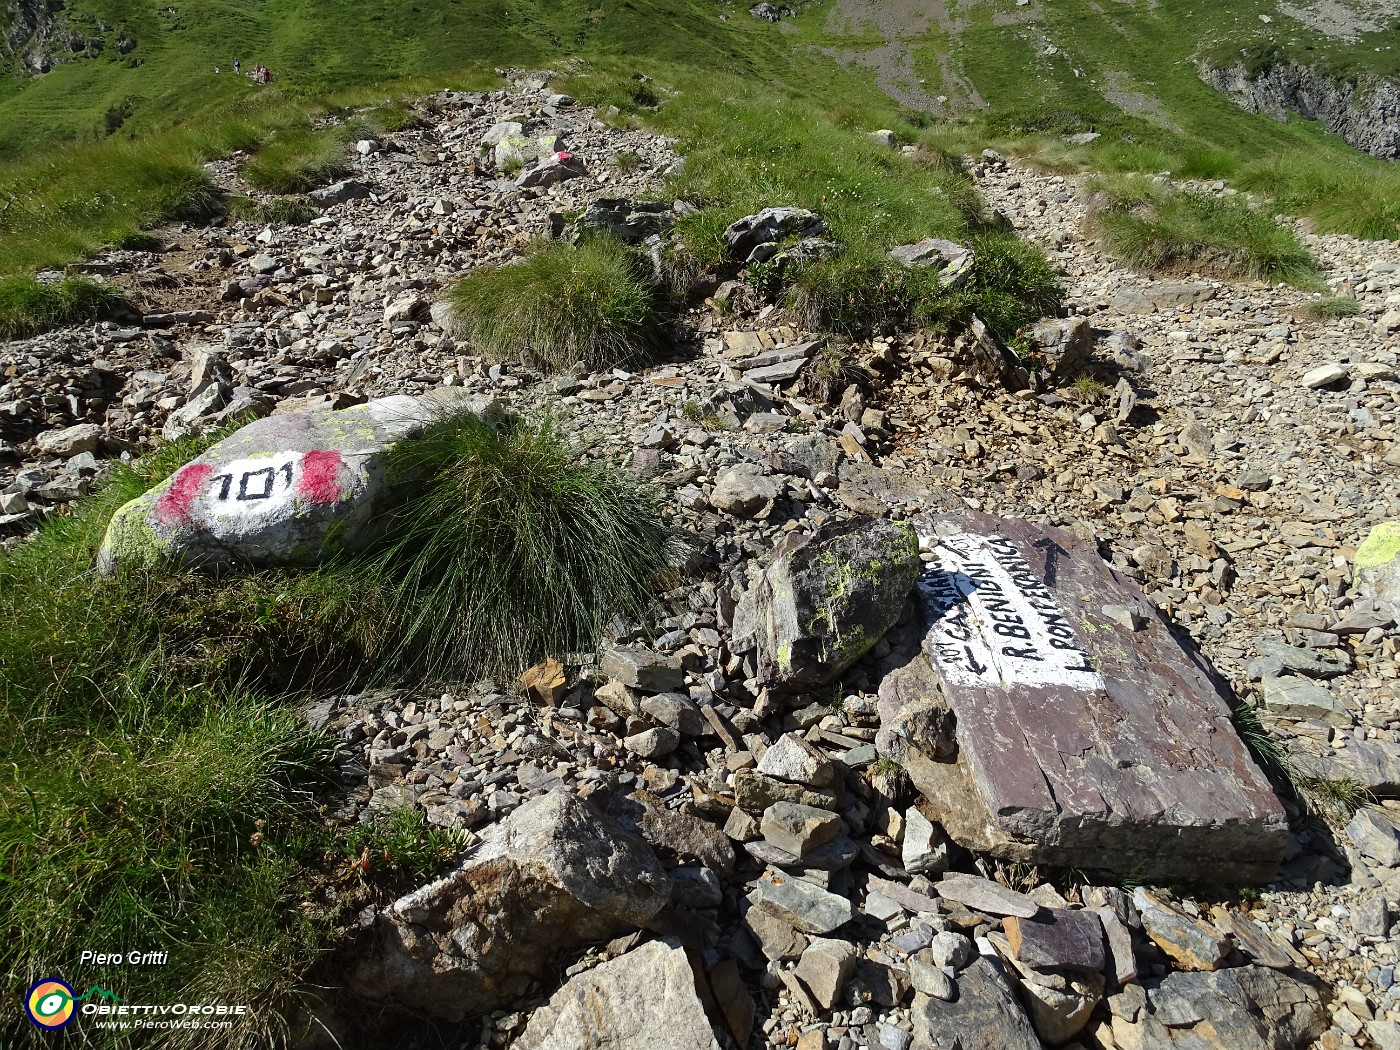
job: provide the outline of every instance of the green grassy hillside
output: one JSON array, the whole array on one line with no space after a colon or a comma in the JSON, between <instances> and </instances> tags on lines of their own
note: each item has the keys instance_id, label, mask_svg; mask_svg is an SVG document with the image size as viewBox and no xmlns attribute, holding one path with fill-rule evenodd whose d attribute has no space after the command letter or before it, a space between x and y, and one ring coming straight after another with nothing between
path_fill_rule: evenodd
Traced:
<instances>
[{"instance_id":1,"label":"green grassy hillside","mask_svg":"<svg viewBox=\"0 0 1400 1050\"><path fill-rule=\"evenodd\" d=\"M1318 126L1297 120L1286 124L1244 112L1200 81L1195 62L1257 56L1262 48L1346 70L1393 74L1400 59L1400 23L1354 22L1372 28L1351 40L1323 34L1276 11L1271 0L1119 2L1105 8L1093 0L905 0L871 7L865 0L817 0L776 25L714 0L505 0L348 3L344 0L191 0L159 8L127 0L73 0L62 16L100 27L101 53L64 62L42 77L31 76L13 55L0 86L0 273L62 264L146 226L208 206L197 163L233 149L256 149L272 129L305 124L309 114L442 86L482 86L505 66L585 70L570 83L588 101L604 97L614 76L646 73L664 88L685 83L719 103L739 85L802 98L848 129L888 126L946 149L975 151L991 144L1063 170L1168 171L1182 177L1221 178L1276 196L1283 208L1312 216L1321 227L1372 237L1400 237L1400 168L1364 156ZM271 67L277 83L263 88L229 72L233 57ZM1102 136L1090 145L1070 145L1065 136L1090 129ZM688 127L662 119L668 131L685 136ZM1346 0L1371 11L1375 0Z\"/></svg>"}]
</instances>

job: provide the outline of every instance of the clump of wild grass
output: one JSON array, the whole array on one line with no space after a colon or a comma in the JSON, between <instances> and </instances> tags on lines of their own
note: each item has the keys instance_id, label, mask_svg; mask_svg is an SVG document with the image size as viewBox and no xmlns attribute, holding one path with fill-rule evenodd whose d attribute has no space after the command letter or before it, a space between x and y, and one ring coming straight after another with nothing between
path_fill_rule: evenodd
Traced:
<instances>
[{"instance_id":1,"label":"clump of wild grass","mask_svg":"<svg viewBox=\"0 0 1400 1050\"><path fill-rule=\"evenodd\" d=\"M975 313L1003 341L1057 307L1063 292L1058 276L1040 251L1008 234L989 233L970 238L977 256L970 275L960 288L944 288L938 282L936 268L908 269L890 260L884 252L853 251L806 266L796 276L790 298L801 324L855 338L870 331L916 324L947 330L967 324Z\"/></svg>"},{"instance_id":2,"label":"clump of wild grass","mask_svg":"<svg viewBox=\"0 0 1400 1050\"><path fill-rule=\"evenodd\" d=\"M1075 379L1070 388L1073 395L1078 401L1084 404L1090 404L1101 400L1109 393L1109 389L1093 377L1085 375Z\"/></svg>"},{"instance_id":3,"label":"clump of wild grass","mask_svg":"<svg viewBox=\"0 0 1400 1050\"><path fill-rule=\"evenodd\" d=\"M483 353L499 360L518 359L548 371L562 371L579 362L596 371L637 361L653 347L658 337L660 292L646 271L646 264L615 239L599 236L575 245L557 241L537 241L519 261L474 268L449 291L457 333Z\"/></svg>"},{"instance_id":4,"label":"clump of wild grass","mask_svg":"<svg viewBox=\"0 0 1400 1050\"><path fill-rule=\"evenodd\" d=\"M1400 172L1391 164L1358 155L1318 154L1310 150L1276 151L1247 165L1234 180L1239 188L1269 194L1280 208L1310 217L1321 232L1339 232L1362 238L1386 240L1400 238Z\"/></svg>"},{"instance_id":5,"label":"clump of wild grass","mask_svg":"<svg viewBox=\"0 0 1400 1050\"><path fill-rule=\"evenodd\" d=\"M1360 311L1360 304L1354 297L1328 296L1307 304L1306 309L1307 314L1314 320L1323 321L1333 320L1357 315Z\"/></svg>"},{"instance_id":6,"label":"clump of wild grass","mask_svg":"<svg viewBox=\"0 0 1400 1050\"><path fill-rule=\"evenodd\" d=\"M248 197L234 196L227 201L229 212L235 217L252 223L278 225L305 225L317 216L318 212L308 199L302 196L277 197L266 201L258 201Z\"/></svg>"},{"instance_id":7,"label":"clump of wild grass","mask_svg":"<svg viewBox=\"0 0 1400 1050\"><path fill-rule=\"evenodd\" d=\"M390 522L391 543L373 557L369 570L400 653L401 668L432 674L514 674L546 655L595 647L605 625L616 615L638 616L648 604L660 579L669 572L672 550L656 493L622 470L582 458L580 446L550 417L495 425L469 414L443 421L393 454L388 467L392 475L406 479L411 496Z\"/></svg>"},{"instance_id":8,"label":"clump of wild grass","mask_svg":"<svg viewBox=\"0 0 1400 1050\"><path fill-rule=\"evenodd\" d=\"M1251 278L1286 282L1302 287L1316 287L1318 280L1317 264L1295 233L1265 214L1252 210L1242 199L1184 192L1154 183L1143 177L1100 178L1090 181L1091 207L1088 225L1113 256L1135 268L1161 272L1197 271L1224 277Z\"/></svg>"},{"instance_id":9,"label":"clump of wild grass","mask_svg":"<svg viewBox=\"0 0 1400 1050\"><path fill-rule=\"evenodd\" d=\"M0 277L0 339L21 338L62 326L107 319L131 307L124 296L115 288L83 278L69 277L53 284L44 284L30 276Z\"/></svg>"},{"instance_id":10,"label":"clump of wild grass","mask_svg":"<svg viewBox=\"0 0 1400 1050\"><path fill-rule=\"evenodd\" d=\"M1256 708L1246 702L1232 709L1232 721L1241 739L1265 773L1307 812L1319 816L1334 827L1343 826L1359 808L1371 800L1370 794L1356 781L1347 779L1331 780L1307 776L1297 768L1283 744L1264 725Z\"/></svg>"},{"instance_id":11,"label":"clump of wild grass","mask_svg":"<svg viewBox=\"0 0 1400 1050\"><path fill-rule=\"evenodd\" d=\"M276 131L244 167L242 174L249 184L263 191L276 194L301 194L336 181L349 173L347 134L354 134L339 126L327 129L289 128Z\"/></svg>"},{"instance_id":12,"label":"clump of wild grass","mask_svg":"<svg viewBox=\"0 0 1400 1050\"><path fill-rule=\"evenodd\" d=\"M0 881L0 919L11 933L0 953L0 971L19 988L51 971L60 958L71 968L92 940L171 952L168 965L123 971L120 995L129 1000L175 1001L191 986L203 985L227 1001L272 1006L284 996L287 970L303 972L324 937L307 919L286 906L286 888L295 871L296 839L319 827L313 789L327 782L332 751L325 740L308 732L298 712L266 705L246 695L207 690L172 690L151 679L124 687L114 683L100 693L107 719L95 719L83 739L27 732L24 753L9 745L0 777L0 852L7 877Z\"/></svg>"}]
</instances>

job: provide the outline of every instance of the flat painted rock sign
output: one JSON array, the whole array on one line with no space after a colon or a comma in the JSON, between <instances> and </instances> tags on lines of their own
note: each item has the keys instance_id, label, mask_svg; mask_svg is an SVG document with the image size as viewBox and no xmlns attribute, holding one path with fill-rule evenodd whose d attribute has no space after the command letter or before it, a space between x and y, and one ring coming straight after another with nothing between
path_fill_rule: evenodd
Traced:
<instances>
[{"instance_id":1,"label":"flat painted rock sign","mask_svg":"<svg viewBox=\"0 0 1400 1050\"><path fill-rule=\"evenodd\" d=\"M151 491L122 507L112 519L99 556L99 569L108 573L118 565L151 565L165 560L205 568L237 564L259 565L302 564L317 561L332 543L342 549L360 546L379 532L385 483L383 453L439 417L457 412L489 410L483 402L462 397L432 395L422 398L392 396L340 411L290 413L257 420L220 442Z\"/></svg>"},{"instance_id":2,"label":"flat painted rock sign","mask_svg":"<svg viewBox=\"0 0 1400 1050\"><path fill-rule=\"evenodd\" d=\"M1068 533L1020 521L972 513L914 519L922 546L936 556L916 587L926 625L923 676L937 695L929 699L955 716L956 762L915 759L909 773L936 806L954 840L1013 859L1205 881L1268 878L1274 874L1288 835L1283 808L1233 728L1225 686L1204 658L1183 648L1136 587Z\"/></svg>"}]
</instances>

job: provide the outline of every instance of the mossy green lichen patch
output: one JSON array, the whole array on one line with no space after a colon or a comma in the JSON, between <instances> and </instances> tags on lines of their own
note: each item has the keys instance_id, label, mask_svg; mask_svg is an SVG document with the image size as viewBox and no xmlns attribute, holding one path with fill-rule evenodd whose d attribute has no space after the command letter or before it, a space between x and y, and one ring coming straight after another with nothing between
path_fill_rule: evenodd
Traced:
<instances>
[{"instance_id":1,"label":"mossy green lichen patch","mask_svg":"<svg viewBox=\"0 0 1400 1050\"><path fill-rule=\"evenodd\" d=\"M1355 557L1355 565L1357 569L1377 568L1393 561L1400 555L1400 521L1391 520L1380 524L1373 528L1357 551Z\"/></svg>"}]
</instances>

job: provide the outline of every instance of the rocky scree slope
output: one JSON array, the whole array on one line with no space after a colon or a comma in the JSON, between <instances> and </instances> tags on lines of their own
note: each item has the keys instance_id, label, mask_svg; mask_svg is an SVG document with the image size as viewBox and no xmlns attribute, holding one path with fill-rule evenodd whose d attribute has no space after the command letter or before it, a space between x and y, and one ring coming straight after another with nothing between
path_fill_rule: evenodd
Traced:
<instances>
[{"instance_id":1,"label":"rocky scree slope","mask_svg":"<svg viewBox=\"0 0 1400 1050\"><path fill-rule=\"evenodd\" d=\"M481 839L455 874L362 919L360 992L455 1019L463 986L498 1006L479 1029L490 1046L589 1046L589 1026L622 1044L941 1048L973 1030L993 1045L1394 1047L1400 1035L1391 917L1400 893L1400 703L1395 620L1351 591L1354 552L1371 526L1400 513L1396 504L1400 247L1309 236L1334 288L1359 300L1359 315L1319 324L1306 318L1310 294L1259 285L1147 278L1115 267L1082 235L1076 183L980 157L972 168L987 203L1052 252L1068 278L1070 314L1038 332L1042 345L1072 349L1096 384L1013 391L986 375L978 339L909 331L830 348L734 282L683 319L691 340L648 369L547 377L477 359L429 319L435 288L469 264L508 255L595 196L635 196L675 157L668 142L607 128L526 78L507 93L439 97L447 117L366 156L354 186L325 195L326 215L308 226L183 231L163 277L171 306L128 328L107 324L10 344L4 349L5 526L13 530L92 485L105 457L134 449L151 431L206 424L234 411L324 407L457 385L526 412L545 403L672 494L675 523L697 539L699 578L665 594L655 622L620 629L599 653L566 654L524 677L528 698L495 681L328 698L308 713L355 753L340 821L406 805ZM1057 525L1140 587L1317 776L1355 779L1382 801L1337 830L1292 808L1282 871L1257 896L1235 902L1014 871L949 839L901 770L881 755L882 688L925 632L914 601L882 610L883 634L821 694L767 690L735 619L780 545L812 532L971 510ZM529 129L560 126L589 174L536 192L464 173L487 130L513 114ZM614 942L569 964L558 993L511 952L539 961L539 931L524 920L495 924L463 903L515 880L536 887L533 906ZM153 274L150 254L114 253L96 264L120 281ZM1126 598L1103 617L1136 634L1147 616ZM811 367L828 348L849 363L834 387ZM569 844L615 842L626 871ZM939 559L932 536L913 547L924 568ZM643 158L628 174L605 162L625 150ZM382 976L410 973L417 1000Z\"/></svg>"}]
</instances>

